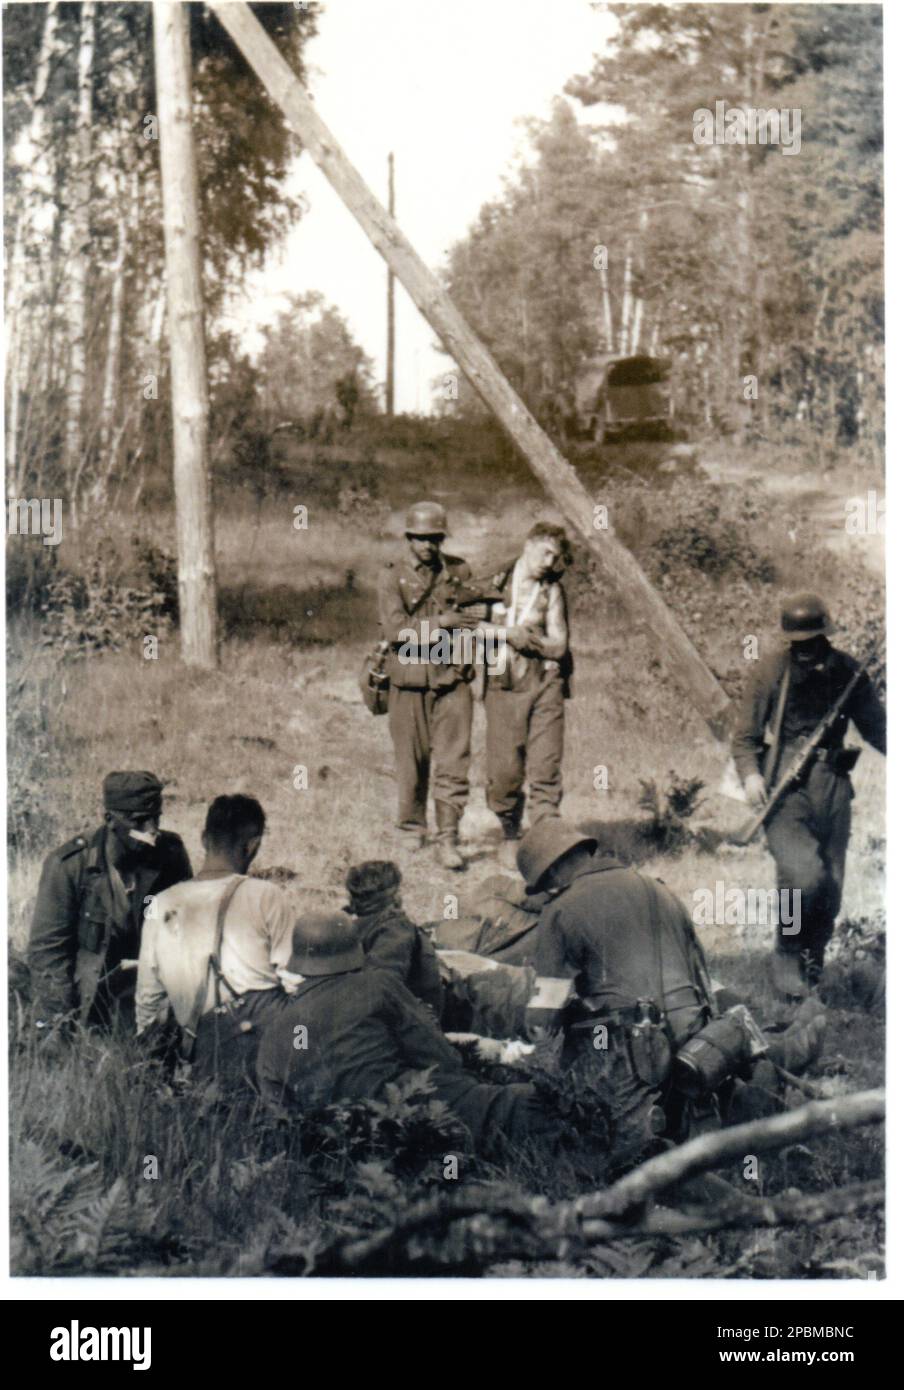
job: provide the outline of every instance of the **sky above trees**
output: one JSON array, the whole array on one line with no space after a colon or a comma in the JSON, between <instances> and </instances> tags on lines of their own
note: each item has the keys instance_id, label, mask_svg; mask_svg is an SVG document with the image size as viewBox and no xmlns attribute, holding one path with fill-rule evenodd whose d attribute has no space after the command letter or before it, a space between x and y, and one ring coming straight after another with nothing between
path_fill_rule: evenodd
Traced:
<instances>
[{"instance_id":1,"label":"sky above trees","mask_svg":"<svg viewBox=\"0 0 904 1390\"><path fill-rule=\"evenodd\" d=\"M612 16L583 0L555 0L554 17L546 0L387 0L326 0L317 19L318 33L305 54L311 70L311 91L319 111L377 196L386 197L388 151L396 152L396 216L426 263L439 270L448 247L465 233L486 200L497 194L508 167L527 143L520 118L548 115L552 101L574 74L586 70L615 27ZM385 267L362 231L309 159L301 157L288 185L292 195L306 198L310 210L261 272L249 277L245 294L230 305L229 328L241 330L249 346L260 347L259 329L281 309L284 294L316 290L342 311L356 340L377 364L377 381L385 377ZM445 367L433 348L435 337L400 288L397 294L396 409L429 411L433 380Z\"/></svg>"}]
</instances>

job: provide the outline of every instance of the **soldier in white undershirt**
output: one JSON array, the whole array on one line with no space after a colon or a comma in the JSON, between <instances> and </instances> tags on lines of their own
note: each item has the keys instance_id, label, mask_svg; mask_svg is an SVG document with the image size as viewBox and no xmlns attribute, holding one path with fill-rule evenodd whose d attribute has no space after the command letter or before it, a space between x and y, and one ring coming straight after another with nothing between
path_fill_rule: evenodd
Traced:
<instances>
[{"instance_id":1,"label":"soldier in white undershirt","mask_svg":"<svg viewBox=\"0 0 904 1390\"><path fill-rule=\"evenodd\" d=\"M260 845L265 826L264 810L254 798L238 795L219 797L210 805L202 838L206 857L197 876L152 898L146 913L138 970L136 1021L139 1035L171 1010L183 1034L183 1058L192 1060L198 1071L250 1076L262 1027L288 1002L278 971L288 963L294 913L282 889L262 879L246 876ZM222 932L218 934L218 916L222 910Z\"/></svg>"},{"instance_id":2,"label":"soldier in white undershirt","mask_svg":"<svg viewBox=\"0 0 904 1390\"><path fill-rule=\"evenodd\" d=\"M562 762L564 746L564 701L567 697L570 666L569 635L566 601L559 579L572 558L563 528L540 522L533 527L517 560L493 579L504 595L504 603L494 605L490 621L498 643L504 632L504 660L489 668L486 698L487 738L487 798L489 807L499 818L506 843L519 840L529 785L531 822L557 814L562 797Z\"/></svg>"}]
</instances>

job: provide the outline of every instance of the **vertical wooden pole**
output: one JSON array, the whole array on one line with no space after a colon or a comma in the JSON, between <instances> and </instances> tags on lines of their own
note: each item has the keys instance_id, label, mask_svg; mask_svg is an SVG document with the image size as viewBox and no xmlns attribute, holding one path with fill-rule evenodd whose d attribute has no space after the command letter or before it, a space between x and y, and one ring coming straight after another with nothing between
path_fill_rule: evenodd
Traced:
<instances>
[{"instance_id":1,"label":"vertical wooden pole","mask_svg":"<svg viewBox=\"0 0 904 1390\"><path fill-rule=\"evenodd\" d=\"M395 353L395 277L391 266L387 272L387 349L386 372L386 415L394 416ZM390 217L395 217L394 156L391 151L388 157L388 209Z\"/></svg>"},{"instance_id":2,"label":"vertical wooden pole","mask_svg":"<svg viewBox=\"0 0 904 1390\"><path fill-rule=\"evenodd\" d=\"M213 669L217 665L216 590L212 497L208 455L208 392L200 254L197 170L192 132L191 70L187 5L169 0L154 0L154 49L160 133L172 406L178 573L182 659L187 665Z\"/></svg>"}]
</instances>

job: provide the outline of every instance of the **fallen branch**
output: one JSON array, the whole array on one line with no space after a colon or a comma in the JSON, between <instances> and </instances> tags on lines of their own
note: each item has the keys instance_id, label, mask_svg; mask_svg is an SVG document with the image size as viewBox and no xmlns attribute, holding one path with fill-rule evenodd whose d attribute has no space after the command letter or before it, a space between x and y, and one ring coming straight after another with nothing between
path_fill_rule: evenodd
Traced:
<instances>
[{"instance_id":1,"label":"fallen branch","mask_svg":"<svg viewBox=\"0 0 904 1390\"><path fill-rule=\"evenodd\" d=\"M812 1102L786 1113L704 1135L648 1160L605 1191L577 1199L573 1207L583 1217L617 1217L677 1183L706 1170L722 1166L733 1159L799 1142L815 1135L882 1121L885 1113L884 1090L878 1089L848 1096Z\"/></svg>"},{"instance_id":2,"label":"fallen branch","mask_svg":"<svg viewBox=\"0 0 904 1390\"><path fill-rule=\"evenodd\" d=\"M648 1161L606 1190L553 1206L544 1197L520 1198L479 1188L447 1193L414 1204L395 1226L361 1238L343 1239L319 1253L317 1273L384 1272L411 1264L405 1246L423 1233L440 1240L454 1222L470 1223L462 1231L464 1242L482 1248L487 1259L497 1261L515 1255L537 1259L563 1259L589 1245L623 1238L701 1234L720 1230L816 1224L883 1205L884 1185L870 1183L822 1194L755 1199L739 1194L706 1208L687 1211L649 1209L654 1196L734 1158L795 1143L815 1135L877 1122L884 1118L884 1092L879 1090L808 1104L790 1112L699 1137ZM310 1268L310 1252L282 1251L270 1267L274 1273L292 1275ZM486 1225L493 1218L508 1228L491 1232ZM639 1207L635 1220L626 1221L623 1215ZM435 1267L450 1269L439 1255Z\"/></svg>"},{"instance_id":3,"label":"fallen branch","mask_svg":"<svg viewBox=\"0 0 904 1390\"><path fill-rule=\"evenodd\" d=\"M614 1222L585 1220L581 1231L587 1243L638 1235L657 1235L676 1236L711 1233L722 1230L805 1225L815 1225L883 1206L885 1199L884 1182L878 1181L812 1195L781 1196L765 1199L752 1199L738 1195L736 1201L723 1204L711 1211L682 1212L659 1209L651 1211L640 1221L630 1227Z\"/></svg>"}]
</instances>

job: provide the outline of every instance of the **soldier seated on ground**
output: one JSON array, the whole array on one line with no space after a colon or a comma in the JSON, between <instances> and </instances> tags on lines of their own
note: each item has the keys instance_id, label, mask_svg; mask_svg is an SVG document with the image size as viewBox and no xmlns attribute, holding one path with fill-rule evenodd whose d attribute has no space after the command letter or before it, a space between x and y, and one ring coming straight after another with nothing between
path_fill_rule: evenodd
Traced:
<instances>
[{"instance_id":1,"label":"soldier seated on ground","mask_svg":"<svg viewBox=\"0 0 904 1390\"><path fill-rule=\"evenodd\" d=\"M56 1033L55 1025L71 1020L76 1013L86 1024L108 1026L118 1019L128 1028L133 1020L137 964L146 899L191 876L191 865L180 836L159 829L163 786L155 775L145 770L108 773L103 785L104 823L92 834L73 838L45 859L32 922L28 953L38 1028L44 1034Z\"/></svg>"},{"instance_id":2,"label":"soldier seated on ground","mask_svg":"<svg viewBox=\"0 0 904 1390\"><path fill-rule=\"evenodd\" d=\"M202 839L206 857L196 877L162 892L149 904L138 970L137 1029L142 1036L170 1010L181 1033L181 1054L201 1076L216 1076L225 1081L254 1078L254 1055L264 1023L288 1003L278 972L286 964L291 948L292 911L282 890L274 884L246 876L260 846L265 827L265 814L259 802L247 795L219 796L209 806Z\"/></svg>"},{"instance_id":3,"label":"soldier seated on ground","mask_svg":"<svg viewBox=\"0 0 904 1390\"><path fill-rule=\"evenodd\" d=\"M348 910L355 920L368 966L378 966L394 972L412 994L432 1008L437 1019L441 1016L443 997L439 963L428 932L414 923L406 914L401 899L402 873L392 861L368 861L351 868L346 876L346 886L349 896Z\"/></svg>"},{"instance_id":4,"label":"soldier seated on ground","mask_svg":"<svg viewBox=\"0 0 904 1390\"><path fill-rule=\"evenodd\" d=\"M459 1053L445 1038L426 1007L408 991L395 972L379 966L367 967L358 931L347 913L304 916L295 923L289 971L304 978L285 1009L266 1027L257 1056L258 1085L265 1102L280 1110L310 1110L341 1102L357 1102L380 1098L388 1084L400 1084L409 1073L431 1069L431 1083L439 1099L445 1102L467 1128L478 1152L493 1152L502 1138L554 1144L558 1127L531 1084L492 1085L481 1082L463 1066Z\"/></svg>"}]
</instances>

